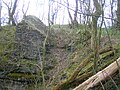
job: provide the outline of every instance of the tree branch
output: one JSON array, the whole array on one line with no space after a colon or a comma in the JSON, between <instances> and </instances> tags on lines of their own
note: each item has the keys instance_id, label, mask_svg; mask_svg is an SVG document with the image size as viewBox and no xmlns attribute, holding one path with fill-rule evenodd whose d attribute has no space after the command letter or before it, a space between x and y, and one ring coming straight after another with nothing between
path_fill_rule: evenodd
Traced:
<instances>
[{"instance_id":1,"label":"tree branch","mask_svg":"<svg viewBox=\"0 0 120 90\"><path fill-rule=\"evenodd\" d=\"M94 16L99 17L97 15L89 14L81 12L79 12L79 9L77 13L80 14L88 16ZM71 8L70 8L67 6L59 2L54 0L54 2L55 2L67 8L69 8L69 10L71 10L75 12L75 10ZM119 21L115 19L110 17L100 16L101 17L106 19L110 19L115 21L119 23L120 23Z\"/></svg>"},{"instance_id":2,"label":"tree branch","mask_svg":"<svg viewBox=\"0 0 120 90\"><path fill-rule=\"evenodd\" d=\"M115 73L116 71L120 69L119 67L120 65L120 56L119 58L107 67L101 71L100 71L96 74L84 82L74 89L72 90L85 90L90 89L90 88L95 86L99 84L97 83L101 83L100 82L105 80Z\"/></svg>"}]
</instances>

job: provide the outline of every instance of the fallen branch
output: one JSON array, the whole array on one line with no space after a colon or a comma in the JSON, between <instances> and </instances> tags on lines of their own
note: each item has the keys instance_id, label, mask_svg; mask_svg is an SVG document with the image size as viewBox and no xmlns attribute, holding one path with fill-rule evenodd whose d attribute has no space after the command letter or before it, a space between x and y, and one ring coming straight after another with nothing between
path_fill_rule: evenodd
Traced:
<instances>
[{"instance_id":1,"label":"fallen branch","mask_svg":"<svg viewBox=\"0 0 120 90\"><path fill-rule=\"evenodd\" d=\"M84 59L82 61L74 71L70 77L66 80L59 83L52 89L55 90L60 90L65 86L74 81L78 75L81 71L82 69L83 71L83 69L86 65L86 64L90 62L90 60L94 55L93 51L90 55L89 55ZM111 51L111 47L107 47L105 48L100 50L99 53L100 54L105 53Z\"/></svg>"},{"instance_id":2,"label":"fallen branch","mask_svg":"<svg viewBox=\"0 0 120 90\"><path fill-rule=\"evenodd\" d=\"M100 71L96 74L84 82L74 89L72 90L86 90L95 86L99 84L97 83L101 83L100 82L105 80L115 73L118 69L119 71L120 61L120 56L119 58L107 67L101 71Z\"/></svg>"}]
</instances>

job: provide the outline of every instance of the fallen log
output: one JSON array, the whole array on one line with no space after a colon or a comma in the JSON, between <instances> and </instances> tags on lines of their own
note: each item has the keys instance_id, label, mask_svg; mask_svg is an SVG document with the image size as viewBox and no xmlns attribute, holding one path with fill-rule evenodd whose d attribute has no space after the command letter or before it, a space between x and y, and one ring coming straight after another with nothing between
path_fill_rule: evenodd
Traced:
<instances>
[{"instance_id":1,"label":"fallen log","mask_svg":"<svg viewBox=\"0 0 120 90\"><path fill-rule=\"evenodd\" d=\"M65 86L74 81L80 72L86 65L86 64L90 62L90 59L94 56L94 52L93 52L90 54L84 59L82 61L74 71L70 77L66 80L62 81L56 85L53 89L54 90L60 90ZM99 53L100 54L108 52L112 50L111 47L107 47L105 48L100 50Z\"/></svg>"},{"instance_id":2,"label":"fallen log","mask_svg":"<svg viewBox=\"0 0 120 90\"><path fill-rule=\"evenodd\" d=\"M77 77L76 78L73 82L73 83L76 82L74 83L81 82L81 83L86 80L87 80L88 77L90 77L95 74L93 71L88 71L82 70L86 72L82 72L78 73L81 74ZM117 56L116 55L113 59L104 64L100 67L99 68L98 67L99 71L103 69L109 65L119 57ZM90 68L94 65L92 63L92 66ZM88 67L88 69L89 69L89 68Z\"/></svg>"},{"instance_id":3,"label":"fallen log","mask_svg":"<svg viewBox=\"0 0 120 90\"><path fill-rule=\"evenodd\" d=\"M79 73L82 69L82 68L86 67L85 66L89 61L89 60L93 55L93 53L91 54L81 62L79 66L77 67L73 73L68 79L61 82L56 85L53 89L54 90L62 90L63 87L71 82L73 82L76 77L77 77Z\"/></svg>"},{"instance_id":4,"label":"fallen log","mask_svg":"<svg viewBox=\"0 0 120 90\"><path fill-rule=\"evenodd\" d=\"M87 80L72 90L87 90L99 84L100 82L105 80L115 73L116 71L120 69L120 56L119 58L107 67L104 69L100 71L93 76L91 77Z\"/></svg>"}]
</instances>

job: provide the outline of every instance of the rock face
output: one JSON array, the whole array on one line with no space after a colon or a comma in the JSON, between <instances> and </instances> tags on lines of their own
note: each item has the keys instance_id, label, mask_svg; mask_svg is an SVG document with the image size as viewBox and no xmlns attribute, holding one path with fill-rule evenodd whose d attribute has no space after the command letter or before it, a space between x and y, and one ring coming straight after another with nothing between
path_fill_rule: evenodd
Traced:
<instances>
[{"instance_id":1,"label":"rock face","mask_svg":"<svg viewBox=\"0 0 120 90\"><path fill-rule=\"evenodd\" d=\"M34 16L28 15L30 16L27 16L23 19L21 23L18 24L16 28L17 28L16 31L16 39L17 53L19 54L20 58L35 59L39 58L39 53L41 53L41 50L43 43L44 40L46 35L47 29L46 25L42 23L40 19Z\"/></svg>"}]
</instances>

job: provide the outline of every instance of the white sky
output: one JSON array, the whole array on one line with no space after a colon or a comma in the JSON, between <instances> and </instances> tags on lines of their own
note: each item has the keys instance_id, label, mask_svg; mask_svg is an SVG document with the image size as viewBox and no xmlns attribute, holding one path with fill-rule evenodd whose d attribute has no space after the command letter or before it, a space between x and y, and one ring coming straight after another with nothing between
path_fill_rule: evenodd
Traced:
<instances>
[{"instance_id":1,"label":"white sky","mask_svg":"<svg viewBox=\"0 0 120 90\"><path fill-rule=\"evenodd\" d=\"M28 3L30 1L29 8L27 12L27 15L34 15L40 18L43 22L47 24L48 22L48 14L49 4L48 0L23 0L23 1L26 1L23 3ZM67 10L66 8L60 5L61 7L59 11L58 12L56 23L59 24L68 23L68 19L69 19L68 15ZM68 0L73 3L74 0ZM22 1L22 0L21 0L21 5L21 7L23 2ZM27 4L26 7L28 6ZM59 1L61 0L57 0ZM64 19L66 20L63 20Z\"/></svg>"},{"instance_id":2,"label":"white sky","mask_svg":"<svg viewBox=\"0 0 120 90\"><path fill-rule=\"evenodd\" d=\"M19 0L19 1L16 13L18 13L19 19L20 21L23 15L22 10L24 4L24 11L25 13L27 6L28 8L28 2L29 4L29 8L27 12L27 15L34 15L38 17L46 24L49 22L47 20L48 16L48 7L49 9L48 2L50 0ZM59 24L67 24L69 20L68 12L67 11L66 7L64 7L61 5L59 6L61 7L60 10L58 12L56 23ZM105 0L106 2L106 8L104 9L105 15L105 17L111 17L109 16L110 12L110 3L109 1L111 0ZM3 3L2 13L2 17L7 17L7 12L6 5L5 7ZM71 5L74 10L75 0L68 0L70 5L70 9L71 8ZM15 0L3 0L9 4L9 2L13 1ZM67 0L55 0L59 2L61 1L62 3ZM73 14L73 11L70 12ZM106 21L109 22L110 22L110 20Z\"/></svg>"}]
</instances>

